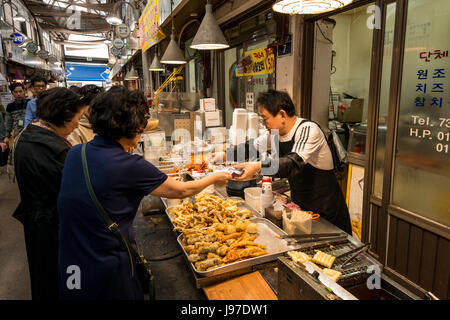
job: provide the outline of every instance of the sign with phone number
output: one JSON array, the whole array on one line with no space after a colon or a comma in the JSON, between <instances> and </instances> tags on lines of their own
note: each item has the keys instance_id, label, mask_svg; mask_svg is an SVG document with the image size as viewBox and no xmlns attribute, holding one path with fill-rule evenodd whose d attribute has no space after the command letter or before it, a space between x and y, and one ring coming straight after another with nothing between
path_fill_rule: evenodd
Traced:
<instances>
[{"instance_id":1,"label":"sign with phone number","mask_svg":"<svg viewBox=\"0 0 450 320\"><path fill-rule=\"evenodd\" d=\"M250 76L271 73L275 72L275 60L273 48L264 47L266 48L262 48L250 51L245 52L243 56L250 56L253 62L244 68L244 72L239 72L240 67L236 69L236 76L240 77L241 76Z\"/></svg>"}]
</instances>

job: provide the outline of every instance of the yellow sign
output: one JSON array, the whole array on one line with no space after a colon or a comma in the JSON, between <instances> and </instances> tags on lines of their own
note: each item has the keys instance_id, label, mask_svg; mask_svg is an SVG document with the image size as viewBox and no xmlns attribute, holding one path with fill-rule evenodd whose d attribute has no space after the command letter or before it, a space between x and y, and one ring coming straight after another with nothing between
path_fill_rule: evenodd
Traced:
<instances>
[{"instance_id":1,"label":"yellow sign","mask_svg":"<svg viewBox=\"0 0 450 320\"><path fill-rule=\"evenodd\" d=\"M241 59L236 70L236 76L250 76L271 73L275 72L275 61L273 48L264 47L266 48L263 48L245 52L243 57Z\"/></svg>"},{"instance_id":2,"label":"yellow sign","mask_svg":"<svg viewBox=\"0 0 450 320\"><path fill-rule=\"evenodd\" d=\"M165 35L159 27L159 7L158 0L150 0L146 5L139 20L140 47L143 53L145 51L165 38Z\"/></svg>"}]
</instances>

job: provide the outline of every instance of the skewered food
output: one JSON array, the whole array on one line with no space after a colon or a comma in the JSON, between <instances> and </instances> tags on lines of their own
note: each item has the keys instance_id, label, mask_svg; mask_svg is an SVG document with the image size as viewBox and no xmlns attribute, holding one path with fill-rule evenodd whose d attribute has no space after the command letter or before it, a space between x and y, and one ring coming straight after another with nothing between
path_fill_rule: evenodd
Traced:
<instances>
[{"instance_id":1,"label":"skewered food","mask_svg":"<svg viewBox=\"0 0 450 320\"><path fill-rule=\"evenodd\" d=\"M331 268L334 262L335 258L334 256L327 254L321 251L317 251L312 260L312 261L316 263L324 266L328 268Z\"/></svg>"}]
</instances>

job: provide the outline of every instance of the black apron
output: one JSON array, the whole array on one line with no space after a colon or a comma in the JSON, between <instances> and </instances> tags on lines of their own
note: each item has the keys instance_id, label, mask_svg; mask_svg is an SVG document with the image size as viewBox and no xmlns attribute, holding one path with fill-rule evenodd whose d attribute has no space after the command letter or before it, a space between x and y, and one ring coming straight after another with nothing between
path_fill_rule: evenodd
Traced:
<instances>
[{"instance_id":1,"label":"black apron","mask_svg":"<svg viewBox=\"0 0 450 320\"><path fill-rule=\"evenodd\" d=\"M340 188L336 177L333 170L324 170L318 169L309 164L305 164L303 170L298 174L288 179L290 185L292 202L300 206L302 210L309 211L320 214L321 218L324 218L342 230L352 235L352 232L349 212L342 192ZM292 152L292 149L295 143L295 139L296 133L301 124L310 120L303 120L297 128L292 139L288 142L279 142L280 158Z\"/></svg>"}]
</instances>

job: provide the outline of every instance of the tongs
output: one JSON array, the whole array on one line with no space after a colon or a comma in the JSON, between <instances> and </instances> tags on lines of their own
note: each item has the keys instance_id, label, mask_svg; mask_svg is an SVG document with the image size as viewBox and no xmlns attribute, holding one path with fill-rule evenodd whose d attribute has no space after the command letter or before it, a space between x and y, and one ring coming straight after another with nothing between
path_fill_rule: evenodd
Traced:
<instances>
[{"instance_id":1,"label":"tongs","mask_svg":"<svg viewBox=\"0 0 450 320\"><path fill-rule=\"evenodd\" d=\"M344 238L347 238L347 234L343 233L323 233L321 234L314 234L288 235L284 235L279 238L283 239L287 239L291 241L288 242L304 243L321 241L336 240L340 240Z\"/></svg>"},{"instance_id":2,"label":"tongs","mask_svg":"<svg viewBox=\"0 0 450 320\"><path fill-rule=\"evenodd\" d=\"M347 256L353 254L353 255L343 262L340 266L340 268L342 268L351 261L355 258L360 254L366 251L370 248L371 244L370 242L347 252L343 254L336 256L336 260Z\"/></svg>"}]
</instances>

